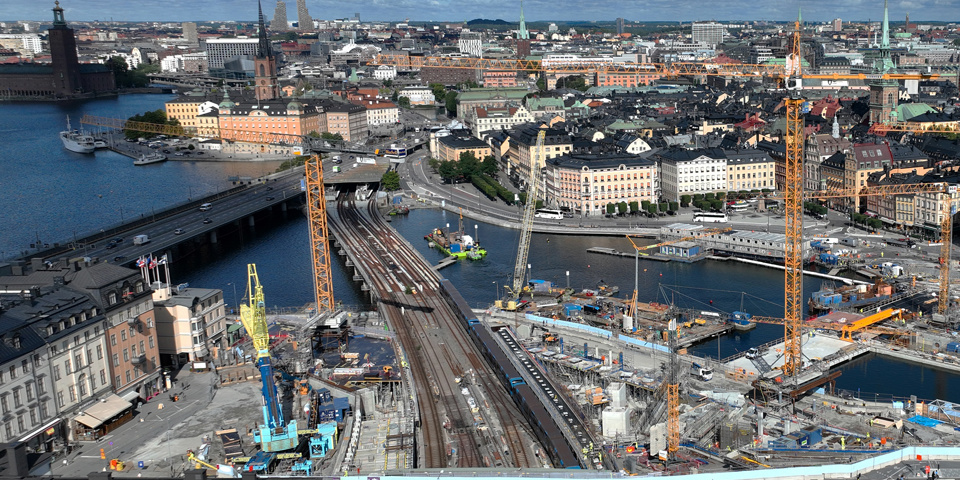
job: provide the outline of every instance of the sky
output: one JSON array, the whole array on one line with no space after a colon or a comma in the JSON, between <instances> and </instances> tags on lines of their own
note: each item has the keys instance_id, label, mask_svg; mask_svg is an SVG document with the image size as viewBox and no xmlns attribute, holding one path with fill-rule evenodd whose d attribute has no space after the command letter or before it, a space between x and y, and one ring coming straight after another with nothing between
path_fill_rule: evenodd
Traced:
<instances>
[{"instance_id":1,"label":"sky","mask_svg":"<svg viewBox=\"0 0 960 480\"><path fill-rule=\"evenodd\" d=\"M630 21L755 20L781 21L794 20L800 7L805 21L822 22L837 18L861 21L882 19L883 0L804 0L800 1L756 0L526 0L524 6L526 21L613 20L620 16ZM327 20L350 17L359 11L361 21L401 21L408 18L413 21L463 21L479 18L500 19L517 22L519 15L519 0L307 0L306 4L312 18ZM256 19L256 1L249 0L61 0L67 21L111 20L144 21L252 21ZM960 20L960 0L889 0L890 20L901 21L908 12L912 22L927 20L950 21ZM52 18L53 1L0 0L0 16L5 20L33 20L48 21ZM263 0L264 15L269 18L273 16L276 0ZM296 0L287 0L287 19L296 20Z\"/></svg>"}]
</instances>

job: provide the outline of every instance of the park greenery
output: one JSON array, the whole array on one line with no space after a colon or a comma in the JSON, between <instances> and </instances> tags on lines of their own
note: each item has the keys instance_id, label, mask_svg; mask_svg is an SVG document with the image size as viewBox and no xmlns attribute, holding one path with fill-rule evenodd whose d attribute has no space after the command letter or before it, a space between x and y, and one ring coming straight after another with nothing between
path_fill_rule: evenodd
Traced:
<instances>
[{"instance_id":1,"label":"park greenery","mask_svg":"<svg viewBox=\"0 0 960 480\"><path fill-rule=\"evenodd\" d=\"M142 114L138 114L128 118L128 121L137 122L143 122L152 124L171 125L175 126L180 125L178 119L172 119L168 120L166 113L162 108L154 111L149 111ZM135 140L141 138L149 139L157 136L160 133L152 133L129 129L125 129L124 134L125 138Z\"/></svg>"},{"instance_id":2,"label":"park greenery","mask_svg":"<svg viewBox=\"0 0 960 480\"><path fill-rule=\"evenodd\" d=\"M381 188L386 191L396 191L400 189L400 176L397 171L393 170L385 172L381 179Z\"/></svg>"}]
</instances>

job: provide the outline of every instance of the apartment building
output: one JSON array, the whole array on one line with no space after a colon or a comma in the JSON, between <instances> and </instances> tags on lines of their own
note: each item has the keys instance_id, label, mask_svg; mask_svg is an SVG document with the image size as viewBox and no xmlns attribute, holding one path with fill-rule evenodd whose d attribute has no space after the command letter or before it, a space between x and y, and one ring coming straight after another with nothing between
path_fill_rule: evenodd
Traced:
<instances>
[{"instance_id":1,"label":"apartment building","mask_svg":"<svg viewBox=\"0 0 960 480\"><path fill-rule=\"evenodd\" d=\"M528 109L522 106L507 106L503 107L487 107L489 108L478 107L474 109L466 120L470 124L473 135L477 138L482 138L484 132L492 130L510 129L521 124L532 122L534 118Z\"/></svg>"},{"instance_id":2,"label":"apartment building","mask_svg":"<svg viewBox=\"0 0 960 480\"><path fill-rule=\"evenodd\" d=\"M726 191L775 190L775 173L776 161L766 153L758 150L723 150L727 165L726 170L727 182Z\"/></svg>"},{"instance_id":3,"label":"apartment building","mask_svg":"<svg viewBox=\"0 0 960 480\"><path fill-rule=\"evenodd\" d=\"M432 156L442 161L458 161L462 153L472 152L477 159L482 161L486 157L493 154L490 145L475 137L464 137L453 135L446 135L448 136L437 137L435 142L431 142L436 145L435 151L431 152Z\"/></svg>"},{"instance_id":4,"label":"apartment building","mask_svg":"<svg viewBox=\"0 0 960 480\"><path fill-rule=\"evenodd\" d=\"M573 212L586 216L593 215L604 215L608 204L612 204L648 201L656 201L659 197L658 187L659 183L657 165L652 161L628 153L614 153L612 154L568 154L555 157L546 161L543 194L546 205L568 209Z\"/></svg>"},{"instance_id":5,"label":"apartment building","mask_svg":"<svg viewBox=\"0 0 960 480\"><path fill-rule=\"evenodd\" d=\"M244 57L249 59L253 59L257 52L258 38L211 38L204 41L207 54L208 65L211 70L220 70L224 69L225 63L237 57Z\"/></svg>"},{"instance_id":6,"label":"apartment building","mask_svg":"<svg viewBox=\"0 0 960 480\"><path fill-rule=\"evenodd\" d=\"M656 158L660 165L661 197L673 201L679 201L681 195L687 195L713 193L728 190L727 160L722 149L701 149L691 150L672 148L657 154Z\"/></svg>"},{"instance_id":7,"label":"apartment building","mask_svg":"<svg viewBox=\"0 0 960 480\"><path fill-rule=\"evenodd\" d=\"M506 159L507 165L507 174L526 184L529 180L529 174L531 167L531 163L538 154L535 148L540 127L536 125L526 125L509 131L509 148ZM545 134L543 158L537 161L543 162L552 158L571 153L573 149L573 138L564 131L551 128L545 128ZM546 164L540 163L538 168L543 168Z\"/></svg>"},{"instance_id":8,"label":"apartment building","mask_svg":"<svg viewBox=\"0 0 960 480\"><path fill-rule=\"evenodd\" d=\"M153 291L153 297L156 313L158 345L159 354L165 364L177 367L192 362L201 362L216 361L222 348L228 347L225 333L227 327L226 312L222 291L217 289L190 288L174 289L166 285Z\"/></svg>"},{"instance_id":9,"label":"apartment building","mask_svg":"<svg viewBox=\"0 0 960 480\"><path fill-rule=\"evenodd\" d=\"M423 105L432 106L436 103L436 99L431 88L423 86L414 86L412 87L408 87L401 89L398 93L398 97L407 97L410 101L410 105Z\"/></svg>"},{"instance_id":10,"label":"apartment building","mask_svg":"<svg viewBox=\"0 0 960 480\"><path fill-rule=\"evenodd\" d=\"M109 382L115 392L128 401L138 398L148 399L159 393L162 389L151 290L138 271L107 263L98 263L82 268L70 283L71 287L86 291L106 316L106 353L109 359Z\"/></svg>"}]
</instances>

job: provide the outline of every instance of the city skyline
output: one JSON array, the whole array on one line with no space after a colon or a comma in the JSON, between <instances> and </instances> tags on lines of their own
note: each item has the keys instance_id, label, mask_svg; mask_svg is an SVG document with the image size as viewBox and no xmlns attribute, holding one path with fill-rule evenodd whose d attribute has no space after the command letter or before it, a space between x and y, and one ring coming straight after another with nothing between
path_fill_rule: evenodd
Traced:
<instances>
[{"instance_id":1,"label":"city skyline","mask_svg":"<svg viewBox=\"0 0 960 480\"><path fill-rule=\"evenodd\" d=\"M764 8L756 8L756 2L734 0L711 5L708 16L703 16L702 2L695 0L677 0L673 2L638 0L625 9L622 3L611 0L592 2L588 11L579 0L525 0L526 17L529 22L562 21L591 21L612 22L620 16L631 22L658 21L787 21L795 19L798 7L802 8L804 21L825 22L839 17L847 21L878 21L882 16L883 2L878 0L853 0L839 4L822 0L809 0L802 2L784 2L766 1ZM210 0L200 3L190 0L170 0L152 5L139 4L135 10L121 0L66 0L61 4L69 21L148 21L171 22L194 21L255 21L255 4L248 0ZM468 2L457 0L372 0L365 7L364 21L401 21L408 18L412 21L461 22L478 18L499 19L516 23L519 18L519 1L506 3L498 0L477 0ZM890 2L890 19L901 20L909 13L913 21L954 21L959 18L960 0L895 0ZM353 17L359 5L333 0L307 0L306 7L314 12L323 12L322 16L313 18L324 20ZM26 20L48 22L51 5L24 2L6 7L4 21Z\"/></svg>"}]
</instances>

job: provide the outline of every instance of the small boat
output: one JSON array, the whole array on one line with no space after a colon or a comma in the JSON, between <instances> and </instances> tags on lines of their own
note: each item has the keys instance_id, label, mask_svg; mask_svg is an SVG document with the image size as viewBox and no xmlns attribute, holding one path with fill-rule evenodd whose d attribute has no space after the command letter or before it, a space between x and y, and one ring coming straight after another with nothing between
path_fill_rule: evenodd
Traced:
<instances>
[{"instance_id":1,"label":"small boat","mask_svg":"<svg viewBox=\"0 0 960 480\"><path fill-rule=\"evenodd\" d=\"M108 146L107 142L101 139L96 139L95 138L94 143L96 149L100 149L107 148Z\"/></svg>"},{"instance_id":2,"label":"small boat","mask_svg":"<svg viewBox=\"0 0 960 480\"><path fill-rule=\"evenodd\" d=\"M67 115L67 130L61 131L59 135L64 147L68 150L77 153L93 153L96 147L94 138L82 131L72 130L69 117Z\"/></svg>"},{"instance_id":3,"label":"small boat","mask_svg":"<svg viewBox=\"0 0 960 480\"><path fill-rule=\"evenodd\" d=\"M735 330L742 331L749 331L757 326L756 322L752 321L752 315L748 313L739 311L734 311L729 316L727 322L731 324Z\"/></svg>"},{"instance_id":4,"label":"small boat","mask_svg":"<svg viewBox=\"0 0 960 480\"><path fill-rule=\"evenodd\" d=\"M448 232L438 227L424 237L432 248L435 248L447 255L460 259L466 258L472 260L480 260L486 255L486 251L472 236L465 234L463 229L462 212L460 213L460 229L456 232Z\"/></svg>"},{"instance_id":5,"label":"small boat","mask_svg":"<svg viewBox=\"0 0 960 480\"><path fill-rule=\"evenodd\" d=\"M141 154L140 158L134 161L134 165L146 165L163 162L167 160L166 154L158 153L145 154Z\"/></svg>"}]
</instances>

